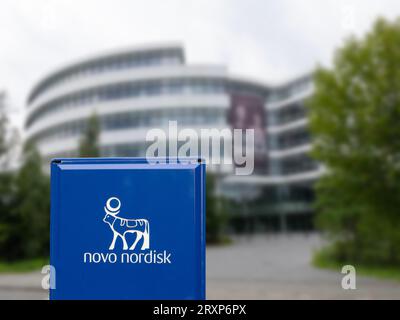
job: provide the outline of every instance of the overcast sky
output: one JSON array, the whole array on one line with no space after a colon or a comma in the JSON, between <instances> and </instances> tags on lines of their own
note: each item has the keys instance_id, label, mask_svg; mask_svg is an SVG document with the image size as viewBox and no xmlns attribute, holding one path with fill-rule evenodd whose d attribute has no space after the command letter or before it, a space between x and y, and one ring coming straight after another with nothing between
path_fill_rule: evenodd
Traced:
<instances>
[{"instance_id":1,"label":"overcast sky","mask_svg":"<svg viewBox=\"0 0 400 320\"><path fill-rule=\"evenodd\" d=\"M8 92L14 121L21 124L26 96L32 86L49 71L82 57L112 49L148 43L178 41L185 46L188 63L214 63L227 65L231 72L271 83L277 83L312 70L318 62L329 66L334 48L340 45L345 37L351 34L362 35L368 30L376 17L380 15L391 19L400 14L400 1L394 0L226 0L141 0L2 0L0 6L0 89Z\"/></svg>"}]
</instances>

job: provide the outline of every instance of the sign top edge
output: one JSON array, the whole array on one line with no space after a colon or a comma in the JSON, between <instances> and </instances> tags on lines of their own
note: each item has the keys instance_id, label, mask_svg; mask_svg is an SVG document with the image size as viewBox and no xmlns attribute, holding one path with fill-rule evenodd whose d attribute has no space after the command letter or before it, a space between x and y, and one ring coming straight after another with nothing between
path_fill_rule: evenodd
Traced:
<instances>
[{"instance_id":1,"label":"sign top edge","mask_svg":"<svg viewBox=\"0 0 400 320\"><path fill-rule=\"evenodd\" d=\"M117 157L103 158L99 157L97 158L54 158L51 160L51 164L167 164L165 165L172 164L206 164L205 160L202 158L194 157L166 158L159 157L151 158L127 157Z\"/></svg>"}]
</instances>

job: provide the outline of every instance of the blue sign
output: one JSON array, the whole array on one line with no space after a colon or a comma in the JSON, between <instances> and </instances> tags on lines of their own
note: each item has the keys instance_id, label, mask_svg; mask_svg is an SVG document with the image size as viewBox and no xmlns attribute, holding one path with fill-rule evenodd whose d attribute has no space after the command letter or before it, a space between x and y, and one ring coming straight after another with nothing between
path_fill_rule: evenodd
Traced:
<instances>
[{"instance_id":1,"label":"blue sign","mask_svg":"<svg viewBox=\"0 0 400 320\"><path fill-rule=\"evenodd\" d=\"M204 161L188 159L187 163L148 163L146 159L129 158L83 159L54 159L51 165L51 244L50 261L55 271L55 288L50 290L50 299L205 299L205 166Z\"/></svg>"}]
</instances>

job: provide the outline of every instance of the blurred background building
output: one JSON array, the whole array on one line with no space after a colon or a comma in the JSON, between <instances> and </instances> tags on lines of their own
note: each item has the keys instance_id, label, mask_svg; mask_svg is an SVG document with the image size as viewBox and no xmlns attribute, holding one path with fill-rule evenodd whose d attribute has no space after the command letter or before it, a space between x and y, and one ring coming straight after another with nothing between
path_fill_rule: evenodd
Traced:
<instances>
[{"instance_id":1,"label":"blurred background building","mask_svg":"<svg viewBox=\"0 0 400 320\"><path fill-rule=\"evenodd\" d=\"M185 52L180 44L161 44L152 46L140 47L108 53L78 61L62 68L46 76L33 87L27 99L27 114L25 124L27 140L36 144L47 165L53 157L77 157L79 140L86 128L88 119L94 112L100 121L100 152L103 157L144 157L149 143L145 140L147 131L152 128L168 128L168 121L177 121L179 128L192 128L196 130L207 128L256 128L255 172L249 176L237 176L233 174L233 165L213 166L209 168L219 176L218 190L237 203L230 211L234 229L246 231L258 229L279 230L312 229L312 216L313 184L321 172L321 167L307 155L311 148L310 136L307 127L307 111L303 103L312 93L311 75L304 76L279 86L271 86L261 82L230 74L225 66L207 64L201 65L189 65L185 63Z\"/></svg>"}]
</instances>

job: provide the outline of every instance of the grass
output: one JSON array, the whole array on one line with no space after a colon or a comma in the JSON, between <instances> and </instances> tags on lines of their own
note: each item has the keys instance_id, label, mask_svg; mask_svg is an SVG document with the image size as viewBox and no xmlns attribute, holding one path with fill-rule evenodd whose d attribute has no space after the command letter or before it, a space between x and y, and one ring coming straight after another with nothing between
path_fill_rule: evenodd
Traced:
<instances>
[{"instance_id":1,"label":"grass","mask_svg":"<svg viewBox=\"0 0 400 320\"><path fill-rule=\"evenodd\" d=\"M36 259L23 260L19 261L11 262L0 261L0 273L16 273L27 272L41 269L44 265L48 265L49 263L49 258L34 258Z\"/></svg>"},{"instance_id":2,"label":"grass","mask_svg":"<svg viewBox=\"0 0 400 320\"><path fill-rule=\"evenodd\" d=\"M357 275L369 276L381 279L386 279L391 280L400 281L400 268L393 266L376 266L360 265L359 263L355 263L347 262L349 263L339 262L335 261L329 253L329 250L325 249L321 249L315 253L313 259L312 264L316 267L323 269L327 269L334 270L340 272L344 265L352 265L355 267Z\"/></svg>"}]
</instances>

